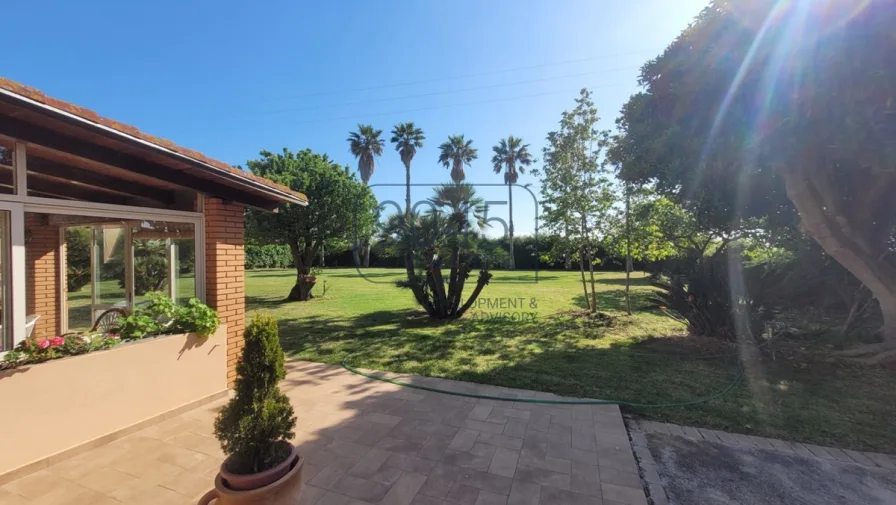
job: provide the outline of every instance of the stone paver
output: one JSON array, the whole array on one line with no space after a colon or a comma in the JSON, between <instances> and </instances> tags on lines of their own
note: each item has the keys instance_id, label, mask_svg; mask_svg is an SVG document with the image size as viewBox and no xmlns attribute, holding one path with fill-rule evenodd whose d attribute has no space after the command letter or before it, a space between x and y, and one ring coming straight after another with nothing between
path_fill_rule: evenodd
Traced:
<instances>
[{"instance_id":1,"label":"stone paver","mask_svg":"<svg viewBox=\"0 0 896 505\"><path fill-rule=\"evenodd\" d=\"M298 419L295 441L305 459L302 505L359 504L402 505L514 505L641 504L647 502L622 417L616 405L563 405L475 399L399 387L351 374L340 367L289 360L281 389L292 400ZM104 505L124 502L194 504L211 486L224 455L213 435L212 423L225 399L181 415L0 486L0 503L17 505L87 503ZM403 375L402 381L461 392L523 398L559 399L552 394ZM693 436L699 432L660 424L664 428Z\"/></svg>"}]
</instances>

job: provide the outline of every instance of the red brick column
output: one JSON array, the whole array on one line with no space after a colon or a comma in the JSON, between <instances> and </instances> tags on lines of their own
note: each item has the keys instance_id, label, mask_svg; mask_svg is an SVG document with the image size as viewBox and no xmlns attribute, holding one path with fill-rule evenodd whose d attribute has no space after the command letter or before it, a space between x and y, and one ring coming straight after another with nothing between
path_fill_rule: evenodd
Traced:
<instances>
[{"instance_id":1,"label":"red brick column","mask_svg":"<svg viewBox=\"0 0 896 505\"><path fill-rule=\"evenodd\" d=\"M207 198L205 202L206 272L206 303L217 310L220 321L228 326L227 343L228 375L228 387L232 387L236 376L236 363L243 346L243 333L245 325L244 258L244 226L243 205L226 203L216 198Z\"/></svg>"},{"instance_id":2,"label":"red brick column","mask_svg":"<svg viewBox=\"0 0 896 505\"><path fill-rule=\"evenodd\" d=\"M41 214L25 213L26 242L25 252L26 262L25 280L26 288L26 315L39 314L40 318L35 325L31 338L51 338L61 333L61 319L58 309L60 302L58 267L59 263L60 232L57 226L48 225Z\"/></svg>"}]
</instances>

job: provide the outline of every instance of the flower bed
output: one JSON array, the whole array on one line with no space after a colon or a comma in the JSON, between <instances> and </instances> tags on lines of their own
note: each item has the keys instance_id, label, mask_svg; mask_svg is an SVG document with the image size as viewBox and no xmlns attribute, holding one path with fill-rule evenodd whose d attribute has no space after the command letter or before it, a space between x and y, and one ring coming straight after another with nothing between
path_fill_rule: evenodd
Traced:
<instances>
[{"instance_id":1,"label":"flower bed","mask_svg":"<svg viewBox=\"0 0 896 505\"><path fill-rule=\"evenodd\" d=\"M135 340L153 336L182 333L193 333L202 339L214 333L220 324L214 310L193 297L184 305L177 305L168 297L159 293L149 293L147 297L149 303L116 322L111 332L86 334L72 333L48 339L27 339L21 342L12 350L6 353L0 366L0 370L30 364L38 363L67 356L73 356L111 348L126 340Z\"/></svg>"}]
</instances>

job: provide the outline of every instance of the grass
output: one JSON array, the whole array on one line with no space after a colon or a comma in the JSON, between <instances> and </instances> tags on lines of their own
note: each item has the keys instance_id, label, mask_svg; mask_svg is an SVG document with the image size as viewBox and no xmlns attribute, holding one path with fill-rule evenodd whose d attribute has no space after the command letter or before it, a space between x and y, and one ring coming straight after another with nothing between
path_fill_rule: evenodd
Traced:
<instances>
[{"instance_id":1,"label":"grass","mask_svg":"<svg viewBox=\"0 0 896 505\"><path fill-rule=\"evenodd\" d=\"M391 285L404 274L400 269L368 269L360 274L353 269L330 269L320 273L315 291L319 296L326 282L327 294L308 302L283 302L294 280L294 272L282 270L251 271L247 275L247 309L266 309L279 319L282 344L291 358L337 364L349 355L354 366L552 392L563 395L648 404L685 403L719 394L738 378L741 370L736 347L712 340L683 336L684 326L647 307L650 289L643 274L634 275L632 293L634 316L623 313L624 273L598 274L600 308L614 316L610 323L582 319L583 296L581 284L575 272L539 272L537 284L533 272L498 272L482 294L483 305L454 322L430 321L414 304L410 292ZM784 353L773 359L767 355L749 361L745 375L728 392L709 401L684 406L658 407L622 406L637 417L786 439L867 450L896 452L896 431L889 427L896 411L896 374L892 369L837 365L800 353ZM511 318L493 318L506 312Z\"/></svg>"}]
</instances>

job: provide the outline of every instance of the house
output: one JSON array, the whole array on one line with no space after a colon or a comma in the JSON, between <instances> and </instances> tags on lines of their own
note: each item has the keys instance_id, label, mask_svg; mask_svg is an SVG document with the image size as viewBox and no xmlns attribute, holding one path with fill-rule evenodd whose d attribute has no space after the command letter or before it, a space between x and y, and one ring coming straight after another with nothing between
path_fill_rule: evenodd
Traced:
<instances>
[{"instance_id":1,"label":"house","mask_svg":"<svg viewBox=\"0 0 896 505\"><path fill-rule=\"evenodd\" d=\"M244 326L244 208L274 210L283 203L307 205L305 195L56 98L0 77L0 354L26 338L48 339L74 331L89 331L97 319L111 309L127 311L139 306L148 291L162 290L179 302L195 296L217 310L222 326L208 341L185 335L148 339L97 352L0 372L0 402L8 408L0 423L0 484L6 481L224 395L233 382Z\"/></svg>"}]
</instances>

